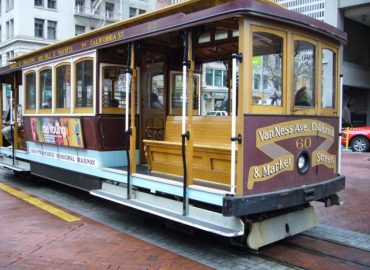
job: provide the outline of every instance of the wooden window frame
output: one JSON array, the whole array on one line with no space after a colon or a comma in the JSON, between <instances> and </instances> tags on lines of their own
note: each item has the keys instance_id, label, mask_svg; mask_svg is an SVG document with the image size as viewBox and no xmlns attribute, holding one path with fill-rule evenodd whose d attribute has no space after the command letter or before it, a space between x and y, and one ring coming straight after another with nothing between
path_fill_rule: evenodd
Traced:
<instances>
[{"instance_id":1,"label":"wooden window frame","mask_svg":"<svg viewBox=\"0 0 370 270\"><path fill-rule=\"evenodd\" d=\"M54 106L54 101L55 103L54 96L54 74L52 66L43 66L42 68L38 69L37 74L37 79L39 83L38 82L37 89L37 102L38 106L35 106L38 108L37 113L40 114L52 114ZM51 81L52 83L51 89L52 93L52 108L43 109L42 107L41 100L41 72L46 70L50 70L52 75Z\"/></svg>"},{"instance_id":2,"label":"wooden window frame","mask_svg":"<svg viewBox=\"0 0 370 270\"><path fill-rule=\"evenodd\" d=\"M251 24L250 27L249 50L249 55L248 59L249 67L249 78L248 87L250 90L248 97L247 105L249 113L260 114L284 114L286 110L287 102L287 97L289 93L287 93L287 50L288 34L287 32L265 26L262 26ZM263 32L275 35L280 37L283 39L282 50L283 54L282 61L282 100L281 98L282 106L269 105L265 105L253 104L252 96L253 82L253 64L252 66L253 58L253 34L256 32Z\"/></svg>"},{"instance_id":3,"label":"wooden window frame","mask_svg":"<svg viewBox=\"0 0 370 270\"><path fill-rule=\"evenodd\" d=\"M99 98L100 100L100 112L104 114L125 114L125 108L105 107L104 108L103 99L104 79L103 77L104 73L104 69L112 67L115 67L122 68L124 71L126 67L125 65L112 64L106 63L101 63L99 68L100 76Z\"/></svg>"},{"instance_id":4,"label":"wooden window frame","mask_svg":"<svg viewBox=\"0 0 370 270\"><path fill-rule=\"evenodd\" d=\"M172 70L171 72L170 70L170 91L169 95L170 111L170 115L179 115L179 117L182 113L182 108L173 108L172 105L172 96L175 82L173 77L177 75L181 75L182 77L183 73L180 71L176 71ZM198 109L192 109L193 111L193 115L195 116L200 115L201 110L200 106L201 92L201 84L200 86L201 80L201 74L197 73L193 73L193 78L195 78L197 83L196 82L197 87L198 97Z\"/></svg>"},{"instance_id":5,"label":"wooden window frame","mask_svg":"<svg viewBox=\"0 0 370 270\"><path fill-rule=\"evenodd\" d=\"M73 105L72 102L73 89L72 74L72 66L71 62L65 61L64 62L58 63L58 64L54 66L53 73L54 71L53 81L55 90L53 95L54 111L55 114L67 114L71 113L71 109ZM71 94L70 92L71 98L71 102L70 100L69 108L58 108L56 107L57 101L56 103L58 91L57 86L57 69L63 66L69 66L70 68L70 88Z\"/></svg>"},{"instance_id":6,"label":"wooden window frame","mask_svg":"<svg viewBox=\"0 0 370 270\"><path fill-rule=\"evenodd\" d=\"M91 114L95 112L96 92L95 86L96 84L96 64L95 57L91 56L85 56L74 60L72 65L73 69L71 71L73 75L72 76L73 80L72 95L72 114ZM79 108L76 106L77 96L77 70L76 65L81 62L83 62L84 61L92 61L93 65L92 84L92 105L91 107L87 107Z\"/></svg>"},{"instance_id":7,"label":"wooden window frame","mask_svg":"<svg viewBox=\"0 0 370 270\"><path fill-rule=\"evenodd\" d=\"M338 53L338 49L335 47L326 43L320 43L319 46L319 57L318 61L319 65L319 72L320 76L319 85L319 90L318 92L319 96L318 101L319 111L320 115L333 116L338 116L339 114L339 90L340 92L339 85L339 63L338 59L339 57ZM323 88L321 76L322 72L322 51L325 49L332 51L335 55L334 74L333 72L334 81L334 107L332 108L322 108L322 94Z\"/></svg>"},{"instance_id":8,"label":"wooden window frame","mask_svg":"<svg viewBox=\"0 0 370 270\"><path fill-rule=\"evenodd\" d=\"M24 99L23 97L24 105L24 114L35 114L37 110L38 98L38 87L37 89L38 81L37 70L33 69L25 72L24 71L23 78L24 83L25 81L24 92ZM34 73L35 75L35 88L36 94L35 92L36 97L35 102L35 109L28 109L26 108L27 102L27 96L26 91L28 90L27 87L27 81L26 79L27 75L32 74L30 73Z\"/></svg>"},{"instance_id":9,"label":"wooden window frame","mask_svg":"<svg viewBox=\"0 0 370 270\"><path fill-rule=\"evenodd\" d=\"M315 59L314 72L315 77L314 82L314 94L313 99L314 107L295 106L294 103L294 61L294 57L290 57L291 64L289 62L291 75L290 80L290 93L288 92L290 103L291 113L297 115L317 115L319 112L319 99L321 99L321 91L319 91L321 83L321 74L319 73L321 70L321 65L319 62L320 47L318 42L315 39L297 34L292 34L292 39L288 42L291 42L291 51L287 53L293 56L294 54L294 47L296 41L301 41L306 42L314 46L315 50L314 61Z\"/></svg>"}]
</instances>

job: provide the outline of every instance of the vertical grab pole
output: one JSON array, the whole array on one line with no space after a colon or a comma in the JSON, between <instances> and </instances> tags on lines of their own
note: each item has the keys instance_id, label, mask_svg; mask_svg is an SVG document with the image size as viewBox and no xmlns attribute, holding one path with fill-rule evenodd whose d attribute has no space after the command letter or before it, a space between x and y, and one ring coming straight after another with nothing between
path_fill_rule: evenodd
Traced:
<instances>
[{"instance_id":1,"label":"vertical grab pole","mask_svg":"<svg viewBox=\"0 0 370 270\"><path fill-rule=\"evenodd\" d=\"M343 133L342 132L342 119L343 93L343 74L340 74L340 80L339 99L339 134ZM341 136L339 136L338 141L338 175L342 174L341 173L341 162L342 158L341 147ZM347 147L347 143L346 141L346 145ZM348 135L348 132L347 133Z\"/></svg>"},{"instance_id":2,"label":"vertical grab pole","mask_svg":"<svg viewBox=\"0 0 370 270\"><path fill-rule=\"evenodd\" d=\"M241 144L241 140L240 136L236 137L236 113L237 107L236 109L237 89L237 66L238 62L241 62L242 58L242 54L233 54L232 57L232 90L231 100L232 98L231 107L231 143L231 163L230 186L230 192L233 196L234 195L236 191L236 141L240 142Z\"/></svg>"},{"instance_id":3,"label":"vertical grab pole","mask_svg":"<svg viewBox=\"0 0 370 270\"><path fill-rule=\"evenodd\" d=\"M126 98L125 115L125 124L126 144L127 170L127 199L131 199L131 171L130 166L131 168L130 157L130 142L131 130L129 124L129 118L130 96L130 84L131 72L130 68L131 52L131 44L128 44L127 49L127 53L126 72L126 76L125 85L126 93L125 100Z\"/></svg>"},{"instance_id":4,"label":"vertical grab pole","mask_svg":"<svg viewBox=\"0 0 370 270\"><path fill-rule=\"evenodd\" d=\"M187 174L186 151L186 139L189 139L189 134L186 130L186 103L187 73L187 69L189 64L188 61L188 33L186 30L183 35L184 46L183 65L183 71L182 78L183 82L182 87L182 130L181 128L182 134L181 133L182 141L182 150L183 172L183 216L186 216L188 213L188 205L187 182Z\"/></svg>"}]
</instances>

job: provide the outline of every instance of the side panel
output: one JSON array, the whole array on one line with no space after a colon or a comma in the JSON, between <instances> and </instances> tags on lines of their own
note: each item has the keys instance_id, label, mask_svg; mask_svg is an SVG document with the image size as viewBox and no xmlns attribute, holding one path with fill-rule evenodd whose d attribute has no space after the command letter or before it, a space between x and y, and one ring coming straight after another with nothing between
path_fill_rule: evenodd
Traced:
<instances>
[{"instance_id":1,"label":"side panel","mask_svg":"<svg viewBox=\"0 0 370 270\"><path fill-rule=\"evenodd\" d=\"M244 195L253 195L262 193L271 192L322 182L337 177L338 130L338 117L298 116L279 116L245 115L244 162ZM301 175L297 169L297 158L303 152L307 153L310 161L307 173Z\"/></svg>"},{"instance_id":2,"label":"side panel","mask_svg":"<svg viewBox=\"0 0 370 270\"><path fill-rule=\"evenodd\" d=\"M71 141L73 136L75 141L77 141L73 135L73 130L66 132L62 132L62 129L57 127L62 127L61 121L72 119L77 119L81 127L81 144L78 148L100 151L122 150L126 148L126 142L124 129L125 123L124 115L101 115L99 116L66 117L50 116L45 116L41 117L33 116L25 116L23 121L26 135L26 140L39 143L38 137L37 133L41 134L44 138L49 137L49 141L43 139L40 143L44 144L61 145L68 146L62 141ZM136 116L136 123L138 123L138 116ZM42 126L46 125L45 130Z\"/></svg>"}]
</instances>

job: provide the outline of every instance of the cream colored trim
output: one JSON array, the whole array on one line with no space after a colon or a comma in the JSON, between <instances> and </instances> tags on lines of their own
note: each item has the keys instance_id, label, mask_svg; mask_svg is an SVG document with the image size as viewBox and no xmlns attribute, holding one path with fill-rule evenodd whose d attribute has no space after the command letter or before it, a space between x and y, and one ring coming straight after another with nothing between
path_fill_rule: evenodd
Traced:
<instances>
[{"instance_id":1,"label":"cream colored trim","mask_svg":"<svg viewBox=\"0 0 370 270\"><path fill-rule=\"evenodd\" d=\"M37 72L38 82L39 82L37 88L37 95L38 107L37 105L38 113L41 114L51 114L52 112L52 108L44 109L42 108L41 99L41 72L48 70L50 70L53 76L53 67L52 65L49 65L45 66L38 68ZM52 78L52 97L53 95L53 77ZM54 102L53 99L52 102Z\"/></svg>"},{"instance_id":2,"label":"cream colored trim","mask_svg":"<svg viewBox=\"0 0 370 270\"><path fill-rule=\"evenodd\" d=\"M74 78L73 91L72 91L74 99L72 105L73 114L76 113L83 113L81 114L90 113L95 113L96 106L95 102L96 88L95 90L96 80L96 62L95 57L88 56L84 56L86 57L79 58L74 61L72 65L74 67L74 71L72 77ZM76 82L77 84L76 71L76 65L81 62L83 62L84 61L92 61L93 63L93 76L92 80L93 96L92 100L93 106L91 107L78 108L76 107L77 93L77 87Z\"/></svg>"},{"instance_id":3,"label":"cream colored trim","mask_svg":"<svg viewBox=\"0 0 370 270\"><path fill-rule=\"evenodd\" d=\"M287 84L287 67L286 63L287 49L287 33L283 31L267 27L263 27L255 25L251 25L251 30L249 42L248 46L250 47L250 54L247 59L250 64L250 78L248 85L248 89L250 89L250 95L248 95L248 102L249 112L253 113L266 114L281 114L285 112L287 104L286 105L287 99L285 91ZM282 97L282 106L268 105L263 105L253 104L252 98L253 92L253 64L252 66L253 58L253 34L256 32L262 32L272 34L280 37L283 39L282 50L283 54L282 65L282 87L281 91Z\"/></svg>"},{"instance_id":4,"label":"cream colored trim","mask_svg":"<svg viewBox=\"0 0 370 270\"><path fill-rule=\"evenodd\" d=\"M100 63L99 68L99 110L98 108L99 113L118 114L124 114L124 108L116 108L108 107L104 108L103 105L103 92L104 88L103 73L104 69L108 67L118 67L124 69L125 67L125 65L114 64L104 63Z\"/></svg>"},{"instance_id":5,"label":"cream colored trim","mask_svg":"<svg viewBox=\"0 0 370 270\"><path fill-rule=\"evenodd\" d=\"M24 87L24 92L23 99L24 109L23 113L25 114L32 113L36 113L37 103L37 74L36 70L32 69L26 71L24 71L22 77L23 77ZM36 100L35 109L26 109L27 99L26 101L27 97L26 91L27 91L26 75L33 73L35 74L35 82Z\"/></svg>"}]
</instances>

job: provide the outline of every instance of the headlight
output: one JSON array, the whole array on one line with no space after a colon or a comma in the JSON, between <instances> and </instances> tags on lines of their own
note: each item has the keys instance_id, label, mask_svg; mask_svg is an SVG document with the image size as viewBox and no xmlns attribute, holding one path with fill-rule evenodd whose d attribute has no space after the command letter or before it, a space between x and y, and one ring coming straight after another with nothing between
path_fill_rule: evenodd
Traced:
<instances>
[{"instance_id":1,"label":"headlight","mask_svg":"<svg viewBox=\"0 0 370 270\"><path fill-rule=\"evenodd\" d=\"M302 175L306 174L308 172L310 165L310 157L308 152L306 151L302 151L298 156L296 165L297 165L298 172Z\"/></svg>"}]
</instances>

